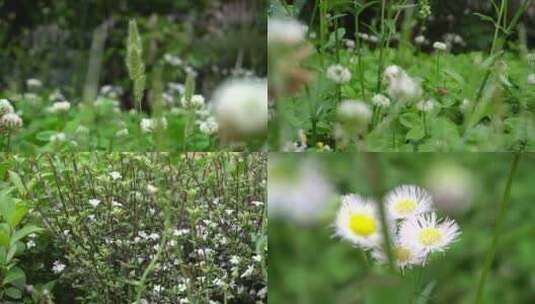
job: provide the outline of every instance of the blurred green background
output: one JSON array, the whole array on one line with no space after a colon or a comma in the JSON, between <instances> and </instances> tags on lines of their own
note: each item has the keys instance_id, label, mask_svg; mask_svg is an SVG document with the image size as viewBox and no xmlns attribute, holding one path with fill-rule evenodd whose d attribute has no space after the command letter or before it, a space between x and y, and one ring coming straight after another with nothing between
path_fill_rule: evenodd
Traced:
<instances>
[{"instance_id":1,"label":"blurred green background","mask_svg":"<svg viewBox=\"0 0 535 304\"><path fill-rule=\"evenodd\" d=\"M473 303L482 265L494 231L495 223L513 155L509 153L408 153L346 154L342 153L320 154L302 154L280 153L270 155L268 197L270 217L269 234L269 303ZM352 193L375 197L374 193L381 193L379 199L388 191L401 184L414 184L424 187L432 194L440 217L451 216L460 224L462 234L459 241L455 243L443 254L434 255L426 267L409 270L402 277L388 275L385 267L372 262L368 269L364 264L361 251L334 237L334 221L341 194ZM535 250L535 154L523 154L513 181L511 200L497 254L487 281L483 299L483 303L535 303L535 261L533 257ZM418 274L422 278L418 284Z\"/></svg>"}]
</instances>

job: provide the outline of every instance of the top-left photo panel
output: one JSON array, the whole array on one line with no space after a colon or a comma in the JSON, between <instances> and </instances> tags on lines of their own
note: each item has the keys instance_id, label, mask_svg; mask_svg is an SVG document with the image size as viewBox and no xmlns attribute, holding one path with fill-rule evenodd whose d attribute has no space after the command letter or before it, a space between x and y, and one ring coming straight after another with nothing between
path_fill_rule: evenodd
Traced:
<instances>
[{"instance_id":1,"label":"top-left photo panel","mask_svg":"<svg viewBox=\"0 0 535 304\"><path fill-rule=\"evenodd\" d=\"M153 0L149 1L109 0L80 1L70 0L0 0L0 152L20 152L27 153L96 151L265 151L268 115L267 102L267 21L265 0Z\"/></svg>"}]
</instances>

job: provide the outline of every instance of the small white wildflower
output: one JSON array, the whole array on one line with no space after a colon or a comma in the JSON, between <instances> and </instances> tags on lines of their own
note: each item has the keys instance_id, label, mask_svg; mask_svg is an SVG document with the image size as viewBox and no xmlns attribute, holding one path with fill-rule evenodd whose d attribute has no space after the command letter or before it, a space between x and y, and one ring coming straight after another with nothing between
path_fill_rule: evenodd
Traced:
<instances>
[{"instance_id":1,"label":"small white wildflower","mask_svg":"<svg viewBox=\"0 0 535 304\"><path fill-rule=\"evenodd\" d=\"M377 205L374 201L366 199L354 194L342 196L342 204L338 212L336 219L336 234L342 238L349 241L355 245L359 246L366 249L370 249L378 246L381 244L382 236L380 230L380 223L378 215Z\"/></svg>"},{"instance_id":2,"label":"small white wildflower","mask_svg":"<svg viewBox=\"0 0 535 304\"><path fill-rule=\"evenodd\" d=\"M394 98L396 100L411 100L417 98L422 95L422 90L419 82L411 78L400 66L393 65L386 68L383 77L384 80L388 85L387 91L390 97Z\"/></svg>"},{"instance_id":3,"label":"small white wildflower","mask_svg":"<svg viewBox=\"0 0 535 304\"><path fill-rule=\"evenodd\" d=\"M191 97L188 101L186 98L186 96L182 96L180 101L182 106L183 107L187 109L197 109L202 108L205 104L205 98L201 95L197 94L192 96Z\"/></svg>"},{"instance_id":4,"label":"small white wildflower","mask_svg":"<svg viewBox=\"0 0 535 304\"><path fill-rule=\"evenodd\" d=\"M422 250L426 253L435 252L442 252L447 249L450 244L457 239L460 234L459 227L454 220L447 218L441 221L436 219L438 218L434 212L429 214L424 214L409 218L402 222L399 232L399 236L401 244L410 248L413 250L418 251Z\"/></svg>"},{"instance_id":5,"label":"small white wildflower","mask_svg":"<svg viewBox=\"0 0 535 304\"><path fill-rule=\"evenodd\" d=\"M164 291L166 289L163 286L159 285L154 285L153 290L156 293L160 293Z\"/></svg>"},{"instance_id":6,"label":"small white wildflower","mask_svg":"<svg viewBox=\"0 0 535 304\"><path fill-rule=\"evenodd\" d=\"M434 49L440 51L447 51L448 47L447 44L438 41L434 43L433 46Z\"/></svg>"},{"instance_id":7,"label":"small white wildflower","mask_svg":"<svg viewBox=\"0 0 535 304\"><path fill-rule=\"evenodd\" d=\"M402 272L403 271L410 268L414 265L424 265L426 256L425 252L422 250L417 251L410 247L400 244L399 241L395 241L395 243L392 249L393 255L395 259L396 266L400 268ZM385 264L388 262L387 256L384 252L383 248L379 247L372 250L372 256L379 262Z\"/></svg>"},{"instance_id":8,"label":"small white wildflower","mask_svg":"<svg viewBox=\"0 0 535 304\"><path fill-rule=\"evenodd\" d=\"M385 204L391 216L395 219L403 219L431 211L432 199L430 195L422 188L412 185L403 185L397 187L388 193L385 198Z\"/></svg>"},{"instance_id":9,"label":"small white wildflower","mask_svg":"<svg viewBox=\"0 0 535 304\"><path fill-rule=\"evenodd\" d=\"M268 105L267 80L246 79L235 79L226 82L217 89L214 95L215 116L219 127L218 130L224 137L231 139L239 139L245 137L254 136L265 132L267 128L268 114Z\"/></svg>"},{"instance_id":10,"label":"small white wildflower","mask_svg":"<svg viewBox=\"0 0 535 304\"><path fill-rule=\"evenodd\" d=\"M244 271L240 277L241 278L243 278L248 277L252 275L254 271L254 267L255 266L251 265L245 270L247 271Z\"/></svg>"},{"instance_id":11,"label":"small white wildflower","mask_svg":"<svg viewBox=\"0 0 535 304\"><path fill-rule=\"evenodd\" d=\"M114 171L112 172L109 173L109 174L113 180L117 180L122 178L122 176L120 172Z\"/></svg>"},{"instance_id":12,"label":"small white wildflower","mask_svg":"<svg viewBox=\"0 0 535 304\"><path fill-rule=\"evenodd\" d=\"M252 201L251 204L253 204L255 206L260 207L258 206L263 206L264 204L263 202L259 201Z\"/></svg>"},{"instance_id":13,"label":"small white wildflower","mask_svg":"<svg viewBox=\"0 0 535 304\"><path fill-rule=\"evenodd\" d=\"M42 82L38 79L32 78L26 80L26 85L29 87L37 88L42 86Z\"/></svg>"},{"instance_id":14,"label":"small white wildflower","mask_svg":"<svg viewBox=\"0 0 535 304\"><path fill-rule=\"evenodd\" d=\"M431 98L430 100L424 101L420 101L416 106L417 109L422 112L429 112L433 110L434 106L434 102Z\"/></svg>"},{"instance_id":15,"label":"small white wildflower","mask_svg":"<svg viewBox=\"0 0 535 304\"><path fill-rule=\"evenodd\" d=\"M13 113L14 111L14 109L10 102L6 99L0 99L0 116L1 116L8 113Z\"/></svg>"},{"instance_id":16,"label":"small white wildflower","mask_svg":"<svg viewBox=\"0 0 535 304\"><path fill-rule=\"evenodd\" d=\"M13 113L9 113L2 115L0 119L0 128L4 128L12 130L18 129L22 127L23 123L22 119L17 114Z\"/></svg>"},{"instance_id":17,"label":"small white wildflower","mask_svg":"<svg viewBox=\"0 0 535 304\"><path fill-rule=\"evenodd\" d=\"M70 109L71 105L68 101L60 101L53 103L51 107L49 109L50 112L55 113L67 112Z\"/></svg>"},{"instance_id":18,"label":"small white wildflower","mask_svg":"<svg viewBox=\"0 0 535 304\"><path fill-rule=\"evenodd\" d=\"M352 49L355 48L355 41L353 40L348 39L346 40L345 41L346 46L348 49Z\"/></svg>"},{"instance_id":19,"label":"small white wildflower","mask_svg":"<svg viewBox=\"0 0 535 304\"><path fill-rule=\"evenodd\" d=\"M331 80L336 83L341 84L348 83L351 79L351 73L348 68L345 67L341 65L337 64L338 65L332 65L328 67L326 74L327 78Z\"/></svg>"},{"instance_id":20,"label":"small white wildflower","mask_svg":"<svg viewBox=\"0 0 535 304\"><path fill-rule=\"evenodd\" d=\"M52 269L53 273L58 274L62 272L63 272L66 267L67 266L59 261L54 261Z\"/></svg>"},{"instance_id":21,"label":"small white wildflower","mask_svg":"<svg viewBox=\"0 0 535 304\"><path fill-rule=\"evenodd\" d=\"M156 193L158 190L158 188L150 184L149 183L146 187L147 191L152 194Z\"/></svg>"},{"instance_id":22,"label":"small white wildflower","mask_svg":"<svg viewBox=\"0 0 535 304\"><path fill-rule=\"evenodd\" d=\"M36 245L35 241L31 240L29 240L26 244L27 248L30 249L36 246Z\"/></svg>"},{"instance_id":23,"label":"small white wildflower","mask_svg":"<svg viewBox=\"0 0 535 304\"><path fill-rule=\"evenodd\" d=\"M203 121L200 121L199 126L200 131L205 134L207 135L211 135L217 133L219 127L215 118L211 117L209 117L209 118Z\"/></svg>"},{"instance_id":24,"label":"small white wildflower","mask_svg":"<svg viewBox=\"0 0 535 304\"><path fill-rule=\"evenodd\" d=\"M168 63L173 66L181 66L183 62L178 56L170 54L165 54L164 56L164 60Z\"/></svg>"},{"instance_id":25,"label":"small white wildflower","mask_svg":"<svg viewBox=\"0 0 535 304\"><path fill-rule=\"evenodd\" d=\"M240 259L239 257L234 255L234 256L231 257L230 262L231 264L236 265L240 263Z\"/></svg>"},{"instance_id":26,"label":"small white wildflower","mask_svg":"<svg viewBox=\"0 0 535 304\"><path fill-rule=\"evenodd\" d=\"M390 106L391 102L389 98L381 94L377 94L372 98L372 102L375 106L380 107L386 108Z\"/></svg>"},{"instance_id":27,"label":"small white wildflower","mask_svg":"<svg viewBox=\"0 0 535 304\"><path fill-rule=\"evenodd\" d=\"M358 127L359 130L366 128L370 119L372 115L372 112L367 104L359 101L350 100L346 100L341 103L338 107L337 112L337 117L339 121L345 124Z\"/></svg>"},{"instance_id":28,"label":"small white wildflower","mask_svg":"<svg viewBox=\"0 0 535 304\"><path fill-rule=\"evenodd\" d=\"M89 203L92 207L96 208L101 202L99 199L91 199L90 198Z\"/></svg>"},{"instance_id":29,"label":"small white wildflower","mask_svg":"<svg viewBox=\"0 0 535 304\"><path fill-rule=\"evenodd\" d=\"M167 129L167 121L165 117L163 117L159 119L160 120L153 118L143 118L140 123L140 127L143 133L150 133L156 130L157 126L163 129Z\"/></svg>"},{"instance_id":30,"label":"small white wildflower","mask_svg":"<svg viewBox=\"0 0 535 304\"><path fill-rule=\"evenodd\" d=\"M49 141L53 143L61 143L65 141L66 139L66 134L62 132L58 132L60 133L53 134L50 136Z\"/></svg>"},{"instance_id":31,"label":"small white wildflower","mask_svg":"<svg viewBox=\"0 0 535 304\"><path fill-rule=\"evenodd\" d=\"M267 37L269 45L278 44L289 45L293 45L301 43L305 40L305 35L308 27L295 20L291 19L280 19L270 18L268 21L268 37Z\"/></svg>"},{"instance_id":32,"label":"small white wildflower","mask_svg":"<svg viewBox=\"0 0 535 304\"><path fill-rule=\"evenodd\" d=\"M416 44L420 45L424 44L426 40L425 36L421 35L418 35L414 40Z\"/></svg>"}]
</instances>

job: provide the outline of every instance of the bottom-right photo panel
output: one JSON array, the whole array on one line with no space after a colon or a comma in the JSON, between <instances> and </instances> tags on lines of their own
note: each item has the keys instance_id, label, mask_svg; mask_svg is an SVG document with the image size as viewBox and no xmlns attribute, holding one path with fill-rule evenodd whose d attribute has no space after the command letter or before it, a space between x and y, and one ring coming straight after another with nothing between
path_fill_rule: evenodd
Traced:
<instances>
[{"instance_id":1,"label":"bottom-right photo panel","mask_svg":"<svg viewBox=\"0 0 535 304\"><path fill-rule=\"evenodd\" d=\"M535 286L535 154L518 153L270 153L268 165L269 260L269 303L533 303Z\"/></svg>"}]
</instances>

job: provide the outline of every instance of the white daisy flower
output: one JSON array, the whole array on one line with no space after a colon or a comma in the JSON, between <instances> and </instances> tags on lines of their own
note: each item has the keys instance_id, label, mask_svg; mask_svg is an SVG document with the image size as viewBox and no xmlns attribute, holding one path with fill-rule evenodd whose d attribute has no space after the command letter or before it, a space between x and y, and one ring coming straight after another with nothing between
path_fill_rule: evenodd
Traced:
<instances>
[{"instance_id":1,"label":"white daisy flower","mask_svg":"<svg viewBox=\"0 0 535 304\"><path fill-rule=\"evenodd\" d=\"M328 67L326 74L328 79L332 80L334 82L339 84L348 83L351 79L351 73L348 68L345 67L341 65L337 64L338 65L332 65Z\"/></svg>"},{"instance_id":2,"label":"white daisy flower","mask_svg":"<svg viewBox=\"0 0 535 304\"><path fill-rule=\"evenodd\" d=\"M456 224L454 220L447 218L441 221L437 219L436 213L432 213L424 214L409 218L401 224L399 232L400 243L416 251L423 250L426 254L433 252L442 252L446 250L451 243L457 239L460 234L460 230L458 224Z\"/></svg>"},{"instance_id":3,"label":"white daisy flower","mask_svg":"<svg viewBox=\"0 0 535 304\"><path fill-rule=\"evenodd\" d=\"M101 203L101 201L97 199L90 199L89 202L89 204L95 208Z\"/></svg>"},{"instance_id":4,"label":"white daisy flower","mask_svg":"<svg viewBox=\"0 0 535 304\"><path fill-rule=\"evenodd\" d=\"M369 249L379 246L382 240L382 236L380 226L381 226L376 203L370 199L366 199L354 194L344 195L342 199L342 204L338 212L336 220L336 234L358 246Z\"/></svg>"},{"instance_id":5,"label":"white daisy flower","mask_svg":"<svg viewBox=\"0 0 535 304\"><path fill-rule=\"evenodd\" d=\"M395 260L396 266L400 268L402 272L407 269L414 265L422 265L425 263L426 253L422 250L415 250L410 247L402 245L399 241L396 241L392 249ZM372 251L372 256L379 262L385 264L388 262L388 258L386 254L382 248L378 247Z\"/></svg>"},{"instance_id":6,"label":"white daisy flower","mask_svg":"<svg viewBox=\"0 0 535 304\"><path fill-rule=\"evenodd\" d=\"M432 210L432 198L426 191L419 187L412 185L403 185L395 188L386 195L385 200L386 207L393 219L402 219L428 212Z\"/></svg>"}]
</instances>

